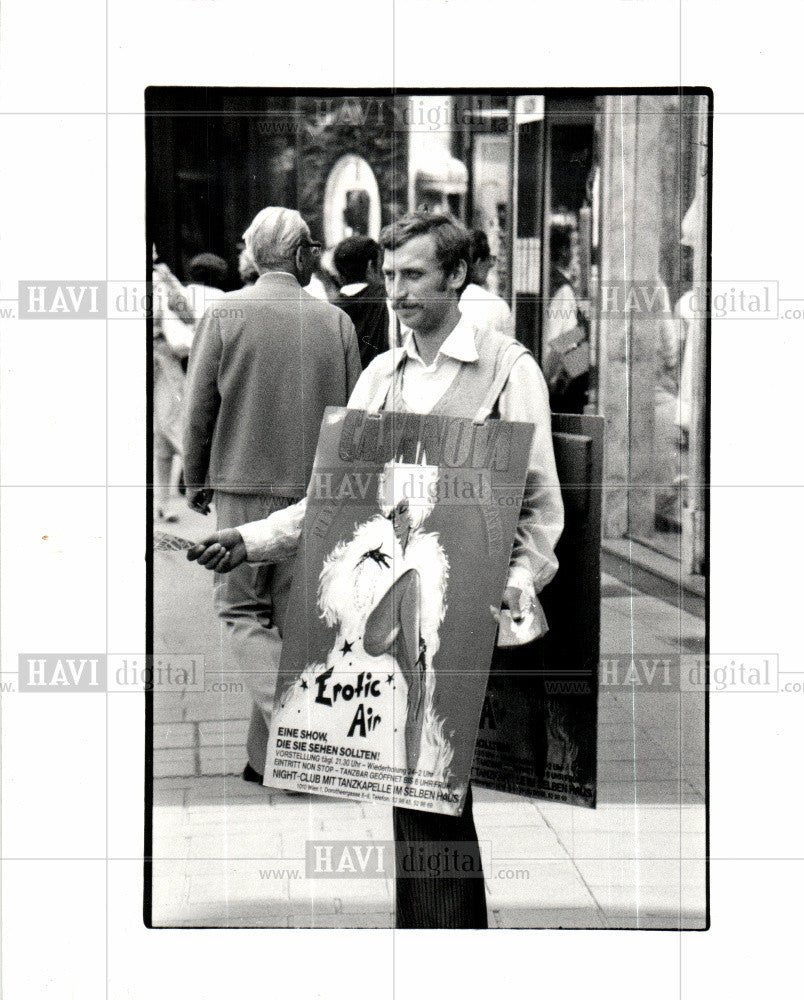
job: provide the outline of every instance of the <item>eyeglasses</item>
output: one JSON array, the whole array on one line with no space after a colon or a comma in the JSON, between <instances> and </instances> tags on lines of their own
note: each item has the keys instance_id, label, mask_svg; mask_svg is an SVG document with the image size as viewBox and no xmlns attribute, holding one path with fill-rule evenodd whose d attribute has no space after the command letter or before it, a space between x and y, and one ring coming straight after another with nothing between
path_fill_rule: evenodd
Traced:
<instances>
[{"instance_id":1,"label":"eyeglasses","mask_svg":"<svg viewBox=\"0 0 804 1000\"><path fill-rule=\"evenodd\" d=\"M301 248L308 249L313 256L320 256L322 249L322 243L315 241L310 241L306 240L300 242L297 247Z\"/></svg>"}]
</instances>

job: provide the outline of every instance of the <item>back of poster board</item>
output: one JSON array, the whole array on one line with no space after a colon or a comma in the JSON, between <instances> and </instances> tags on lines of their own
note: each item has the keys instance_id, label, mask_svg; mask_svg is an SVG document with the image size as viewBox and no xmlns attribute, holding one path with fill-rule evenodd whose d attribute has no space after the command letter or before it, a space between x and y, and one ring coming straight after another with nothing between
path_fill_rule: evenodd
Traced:
<instances>
[{"instance_id":1,"label":"back of poster board","mask_svg":"<svg viewBox=\"0 0 804 1000\"><path fill-rule=\"evenodd\" d=\"M529 645L495 650L482 714L472 774L473 782L503 791L592 807L596 800L597 675L600 652L600 570L604 417L600 416L553 414L553 440L565 511L565 528L557 548L559 571L540 596L550 628L546 636Z\"/></svg>"}]
</instances>

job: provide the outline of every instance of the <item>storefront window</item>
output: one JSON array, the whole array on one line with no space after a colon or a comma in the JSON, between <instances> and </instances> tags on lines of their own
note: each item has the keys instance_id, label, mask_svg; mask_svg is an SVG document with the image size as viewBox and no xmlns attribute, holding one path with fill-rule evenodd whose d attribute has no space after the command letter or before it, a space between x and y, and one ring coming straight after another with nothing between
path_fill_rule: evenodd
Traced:
<instances>
[{"instance_id":1,"label":"storefront window","mask_svg":"<svg viewBox=\"0 0 804 1000\"><path fill-rule=\"evenodd\" d=\"M706 189L708 108L705 96L635 95L604 99L599 122L599 179L593 179L592 215L599 217L599 250L590 267L591 335L594 383L590 389L590 406L606 417L607 461L604 521L607 538L628 537L679 561L685 576L700 575L705 567L706 398L706 318L693 307L691 289L707 283ZM579 214L579 247L584 250Z\"/></svg>"},{"instance_id":2,"label":"storefront window","mask_svg":"<svg viewBox=\"0 0 804 1000\"><path fill-rule=\"evenodd\" d=\"M510 237L511 149L512 137L509 125L509 98L499 95L461 95L455 98L455 120L460 123L453 136L453 154L467 164L469 172L469 186L467 202L462 220L471 228L485 233L494 262L484 286L510 303L511 298L510 265Z\"/></svg>"},{"instance_id":3,"label":"storefront window","mask_svg":"<svg viewBox=\"0 0 804 1000\"><path fill-rule=\"evenodd\" d=\"M592 203L594 187L594 109L591 103L548 101L546 111L546 148L547 180L545 195L546 211L545 264L542 292L541 327L539 341L541 362L550 391L552 411L565 413L583 413L590 401L592 366L590 289L593 284L594 250L592 236Z\"/></svg>"}]
</instances>

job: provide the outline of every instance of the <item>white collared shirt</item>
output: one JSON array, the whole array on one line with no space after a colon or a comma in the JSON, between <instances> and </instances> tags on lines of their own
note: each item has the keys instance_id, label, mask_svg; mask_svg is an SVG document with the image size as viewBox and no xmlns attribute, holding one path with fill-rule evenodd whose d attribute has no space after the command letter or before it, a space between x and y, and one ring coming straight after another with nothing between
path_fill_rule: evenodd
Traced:
<instances>
[{"instance_id":1,"label":"white collared shirt","mask_svg":"<svg viewBox=\"0 0 804 1000\"><path fill-rule=\"evenodd\" d=\"M461 313L471 320L479 331L495 331L514 338L514 329L513 320L510 308L505 300L478 284L470 283L464 290L460 297L459 306Z\"/></svg>"},{"instance_id":2,"label":"white collared shirt","mask_svg":"<svg viewBox=\"0 0 804 1000\"><path fill-rule=\"evenodd\" d=\"M456 326L443 342L431 364L427 366L418 352L413 331L406 330L393 367L397 368L403 359L407 360L402 379L402 398L410 410L420 413L429 413L444 394L460 370L462 363L477 363L478 355L475 343L476 329L463 315Z\"/></svg>"},{"instance_id":3,"label":"white collared shirt","mask_svg":"<svg viewBox=\"0 0 804 1000\"><path fill-rule=\"evenodd\" d=\"M369 286L366 282L359 282L357 283L352 283L345 285L340 288L340 293L349 297L356 295Z\"/></svg>"}]
</instances>

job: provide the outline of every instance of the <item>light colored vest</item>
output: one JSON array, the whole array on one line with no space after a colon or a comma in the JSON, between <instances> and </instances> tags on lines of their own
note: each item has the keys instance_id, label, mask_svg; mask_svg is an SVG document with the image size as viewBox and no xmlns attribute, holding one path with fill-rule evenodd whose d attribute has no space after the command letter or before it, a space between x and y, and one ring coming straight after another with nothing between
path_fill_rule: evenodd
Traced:
<instances>
[{"instance_id":1,"label":"light colored vest","mask_svg":"<svg viewBox=\"0 0 804 1000\"><path fill-rule=\"evenodd\" d=\"M433 414L464 417L472 417L474 423L481 424L491 416L498 417L498 402L514 364L523 356L530 353L525 346L509 337L492 330L487 330L476 334L476 347L479 358L477 362L464 363L443 395L429 412ZM371 390L369 412L386 409L402 412L410 412L403 399L402 386L407 357L395 368L378 374L377 385Z\"/></svg>"}]
</instances>

